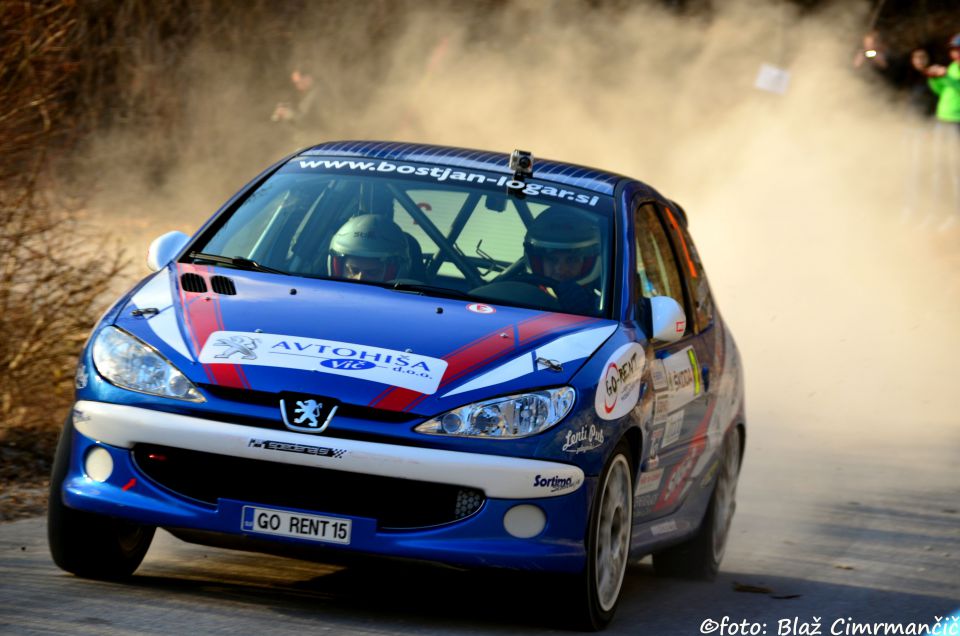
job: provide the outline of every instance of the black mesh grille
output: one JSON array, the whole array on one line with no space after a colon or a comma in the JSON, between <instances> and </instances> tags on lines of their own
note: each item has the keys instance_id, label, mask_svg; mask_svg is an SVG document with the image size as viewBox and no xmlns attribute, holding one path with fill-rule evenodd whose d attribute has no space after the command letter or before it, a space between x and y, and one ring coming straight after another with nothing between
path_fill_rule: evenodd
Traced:
<instances>
[{"instance_id":1,"label":"black mesh grille","mask_svg":"<svg viewBox=\"0 0 960 636\"><path fill-rule=\"evenodd\" d=\"M184 291L198 293L205 293L207 290L206 282L202 276L194 273L186 273L181 276L181 286Z\"/></svg>"},{"instance_id":2,"label":"black mesh grille","mask_svg":"<svg viewBox=\"0 0 960 636\"><path fill-rule=\"evenodd\" d=\"M236 290L233 280L223 276L216 275L211 277L211 285L214 292L225 295L236 295Z\"/></svg>"},{"instance_id":3,"label":"black mesh grille","mask_svg":"<svg viewBox=\"0 0 960 636\"><path fill-rule=\"evenodd\" d=\"M178 494L213 505L221 498L335 514L373 518L381 529L414 529L449 523L476 513L485 501L482 491L455 486L246 459L152 445L137 445L134 449L134 458L141 471L155 482Z\"/></svg>"}]
</instances>

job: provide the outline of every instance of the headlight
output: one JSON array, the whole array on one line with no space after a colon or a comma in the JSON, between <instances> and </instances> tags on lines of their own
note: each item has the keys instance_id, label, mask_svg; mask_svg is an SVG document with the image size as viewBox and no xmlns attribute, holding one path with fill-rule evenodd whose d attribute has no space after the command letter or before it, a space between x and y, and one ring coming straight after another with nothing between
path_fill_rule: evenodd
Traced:
<instances>
[{"instance_id":1,"label":"headlight","mask_svg":"<svg viewBox=\"0 0 960 636\"><path fill-rule=\"evenodd\" d=\"M166 359L150 346L136 338L114 327L109 327L100 331L93 345L93 361L98 372L111 383L121 387L153 395L197 402L203 402L204 398L190 381Z\"/></svg>"},{"instance_id":2,"label":"headlight","mask_svg":"<svg viewBox=\"0 0 960 636\"><path fill-rule=\"evenodd\" d=\"M464 406L437 417L416 427L415 431L426 434L505 439L529 436L543 431L558 423L570 412L575 400L575 390L569 387L558 388L498 398Z\"/></svg>"}]
</instances>

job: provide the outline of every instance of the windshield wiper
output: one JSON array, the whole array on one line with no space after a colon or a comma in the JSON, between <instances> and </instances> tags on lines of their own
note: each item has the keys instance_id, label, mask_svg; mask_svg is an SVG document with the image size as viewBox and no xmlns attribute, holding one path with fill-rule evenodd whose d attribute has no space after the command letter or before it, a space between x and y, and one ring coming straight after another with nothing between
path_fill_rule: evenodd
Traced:
<instances>
[{"instance_id":1,"label":"windshield wiper","mask_svg":"<svg viewBox=\"0 0 960 636\"><path fill-rule=\"evenodd\" d=\"M199 252L190 252L189 257L195 260L202 260L234 267L238 269L285 275L290 275L289 273L262 265L253 260L242 257L230 257Z\"/></svg>"},{"instance_id":2,"label":"windshield wiper","mask_svg":"<svg viewBox=\"0 0 960 636\"><path fill-rule=\"evenodd\" d=\"M460 290L417 283L397 282L390 287L393 289L403 291L418 292L422 294L441 297L464 299L474 299L474 297L467 293Z\"/></svg>"}]
</instances>

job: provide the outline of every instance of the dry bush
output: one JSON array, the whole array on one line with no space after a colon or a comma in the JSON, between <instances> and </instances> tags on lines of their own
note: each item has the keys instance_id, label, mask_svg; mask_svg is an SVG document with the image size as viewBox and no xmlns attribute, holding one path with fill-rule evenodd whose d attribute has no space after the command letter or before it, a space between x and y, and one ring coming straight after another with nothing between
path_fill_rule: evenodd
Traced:
<instances>
[{"instance_id":1,"label":"dry bush","mask_svg":"<svg viewBox=\"0 0 960 636\"><path fill-rule=\"evenodd\" d=\"M43 470L72 397L73 371L80 348L101 307L103 290L122 266L122 256L71 219L68 213L57 208L41 183L53 183L50 156L71 147L77 127L70 110L80 66L76 46L82 39L76 7L52 2L0 2L0 102L5 106L0 118L0 335L0 480Z\"/></svg>"}]
</instances>

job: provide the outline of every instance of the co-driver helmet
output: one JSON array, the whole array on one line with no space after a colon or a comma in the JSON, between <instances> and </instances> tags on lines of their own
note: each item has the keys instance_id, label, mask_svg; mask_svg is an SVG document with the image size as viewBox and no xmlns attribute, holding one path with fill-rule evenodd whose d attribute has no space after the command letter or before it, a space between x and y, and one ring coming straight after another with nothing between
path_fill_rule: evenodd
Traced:
<instances>
[{"instance_id":1,"label":"co-driver helmet","mask_svg":"<svg viewBox=\"0 0 960 636\"><path fill-rule=\"evenodd\" d=\"M543 257L553 251L563 251L572 252L582 257L584 262L576 276L576 282L581 285L586 285L599 277L600 233L597 223L584 214L568 208L551 207L544 210L529 226L524 242L524 250L528 265L533 273L540 276L545 275Z\"/></svg>"}]
</instances>

